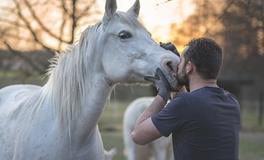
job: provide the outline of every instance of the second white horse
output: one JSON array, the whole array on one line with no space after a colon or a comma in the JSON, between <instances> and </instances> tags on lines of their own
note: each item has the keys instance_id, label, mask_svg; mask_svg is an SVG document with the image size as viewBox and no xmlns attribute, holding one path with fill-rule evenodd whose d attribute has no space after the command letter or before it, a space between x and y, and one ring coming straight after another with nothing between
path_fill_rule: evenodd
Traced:
<instances>
[{"instance_id":1,"label":"second white horse","mask_svg":"<svg viewBox=\"0 0 264 160\"><path fill-rule=\"evenodd\" d=\"M156 140L149 144L142 146L135 144L132 139L131 134L137 119L143 112L146 108L150 106L150 105L154 99L153 97L143 97L135 100L129 104L124 114L123 125L123 136L125 148L125 152L127 157L127 160L147 160L151 159L158 160L173 160L172 141L170 137L162 137Z\"/></svg>"}]
</instances>

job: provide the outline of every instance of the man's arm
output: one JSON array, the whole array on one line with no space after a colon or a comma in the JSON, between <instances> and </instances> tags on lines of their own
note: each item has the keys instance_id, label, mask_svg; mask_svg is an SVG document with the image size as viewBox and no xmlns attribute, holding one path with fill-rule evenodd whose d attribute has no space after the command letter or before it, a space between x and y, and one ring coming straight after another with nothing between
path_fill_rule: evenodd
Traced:
<instances>
[{"instance_id":1,"label":"man's arm","mask_svg":"<svg viewBox=\"0 0 264 160\"><path fill-rule=\"evenodd\" d=\"M166 103L161 96L157 95L149 107L141 114L139 118L138 118L133 131L132 132L132 137L135 143L142 145L144 145L152 141L161 137L161 135L153 123L151 119L151 116L159 112L163 109L166 104Z\"/></svg>"},{"instance_id":2,"label":"man's arm","mask_svg":"<svg viewBox=\"0 0 264 160\"><path fill-rule=\"evenodd\" d=\"M160 68L157 68L155 75L155 77L152 77L148 76L146 80L148 80L154 83L158 91L158 95L155 98L151 104L139 117L132 132L132 137L135 143L143 145L148 143L160 137L161 137L161 135L157 128L154 125L151 119L151 116L154 115L162 110L166 104L167 101L169 97L170 91L170 87L168 82L165 77Z\"/></svg>"}]
</instances>

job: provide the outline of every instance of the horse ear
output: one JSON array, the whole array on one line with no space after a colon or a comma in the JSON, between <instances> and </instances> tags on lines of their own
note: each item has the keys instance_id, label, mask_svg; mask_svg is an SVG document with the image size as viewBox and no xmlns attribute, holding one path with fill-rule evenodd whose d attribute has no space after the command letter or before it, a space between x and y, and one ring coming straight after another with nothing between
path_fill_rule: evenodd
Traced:
<instances>
[{"instance_id":1,"label":"horse ear","mask_svg":"<svg viewBox=\"0 0 264 160\"><path fill-rule=\"evenodd\" d=\"M116 0L106 0L105 9L104 17L103 18L103 22L107 23L113 16L117 9L117 7Z\"/></svg>"},{"instance_id":2,"label":"horse ear","mask_svg":"<svg viewBox=\"0 0 264 160\"><path fill-rule=\"evenodd\" d=\"M136 1L132 7L127 11L127 13L135 16L138 17L140 9L140 4L139 0L136 0Z\"/></svg>"}]
</instances>

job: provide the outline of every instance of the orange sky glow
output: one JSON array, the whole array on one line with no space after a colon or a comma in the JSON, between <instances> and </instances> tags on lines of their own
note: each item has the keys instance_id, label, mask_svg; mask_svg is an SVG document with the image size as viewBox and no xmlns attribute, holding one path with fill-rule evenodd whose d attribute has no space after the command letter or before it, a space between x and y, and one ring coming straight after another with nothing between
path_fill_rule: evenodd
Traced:
<instances>
[{"instance_id":1,"label":"orange sky glow","mask_svg":"<svg viewBox=\"0 0 264 160\"><path fill-rule=\"evenodd\" d=\"M145 26L152 34L154 39L157 41L167 42L170 41L170 35L171 27L170 29L171 24L176 24L180 25L184 20L194 12L195 6L192 2L192 0L140 0L141 6L140 14L139 16L141 20ZM122 11L126 11L134 4L135 0L117 0L118 10ZM54 14L52 19L48 20L53 27L61 24L57 21L59 14L54 9L54 12L50 11L49 10L49 14ZM44 34L41 36L49 40L45 42L47 45L56 47L58 43L57 40L50 38L48 35ZM99 6L100 12L104 14L105 0L96 0L97 6ZM80 28L77 28L76 37L79 37L82 30L88 26L86 25L84 26L80 26ZM7 0L1 0L0 6L9 6L11 1ZM6 17L0 10L0 17ZM42 18L50 18L45 16ZM32 25L35 24L31 21ZM98 16L98 20L101 18ZM99 15L100 17L104 15Z\"/></svg>"},{"instance_id":2,"label":"orange sky glow","mask_svg":"<svg viewBox=\"0 0 264 160\"><path fill-rule=\"evenodd\" d=\"M171 1L165 0L141 0L140 2L141 4L140 17L142 20L147 29L152 33L154 38L160 41L166 41L170 40L168 35L170 30L169 28L172 23L181 24L187 17L193 13L195 6L192 4L192 0L169 0ZM136 0L117 0L118 10L125 11L129 9L133 4ZM105 0L97 0L97 2L103 13L104 10L104 6Z\"/></svg>"}]
</instances>

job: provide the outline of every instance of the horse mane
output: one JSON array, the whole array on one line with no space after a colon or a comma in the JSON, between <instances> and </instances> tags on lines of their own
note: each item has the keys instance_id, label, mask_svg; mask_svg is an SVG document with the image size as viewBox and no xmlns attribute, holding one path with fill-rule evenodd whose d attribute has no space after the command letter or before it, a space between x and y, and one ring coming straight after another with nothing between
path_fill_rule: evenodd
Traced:
<instances>
[{"instance_id":1,"label":"horse mane","mask_svg":"<svg viewBox=\"0 0 264 160\"><path fill-rule=\"evenodd\" d=\"M43 108L49 105L52 107L52 113L51 117L59 120L61 126L66 132L65 138L69 138L69 143L72 143L71 132L72 129L71 120L78 117L81 112L82 103L81 99L85 94L89 93L92 85L92 80L95 67L95 63L94 63L100 54L96 52L97 45L97 41L99 34L98 30L101 24L102 23L98 23L93 26L87 28L81 35L80 40L71 46L64 52L60 54L57 53L55 57L50 60L50 66L47 72L48 82L42 87L32 86L31 89L25 89L24 92L20 92L16 97L19 97L20 102L19 107L17 107L7 115L12 119L17 119L20 121L25 121L26 125L16 128L16 132L19 133L27 132L34 123L34 117L40 115Z\"/></svg>"},{"instance_id":2,"label":"horse mane","mask_svg":"<svg viewBox=\"0 0 264 160\"><path fill-rule=\"evenodd\" d=\"M94 54L96 46L95 42L98 35L97 29L102 23L98 23L95 25L87 28L82 34L80 40L69 48L64 52L60 54L56 54L56 56L50 61L51 63L50 67L48 71L49 80L43 88L44 95L50 96L51 99L55 108L56 114L60 119L62 123L69 124L73 117L76 117L81 111L81 100L80 100L89 89L91 85L89 82L92 76L90 74L93 69L94 65L93 61L95 60L95 56L99 56Z\"/></svg>"}]
</instances>

